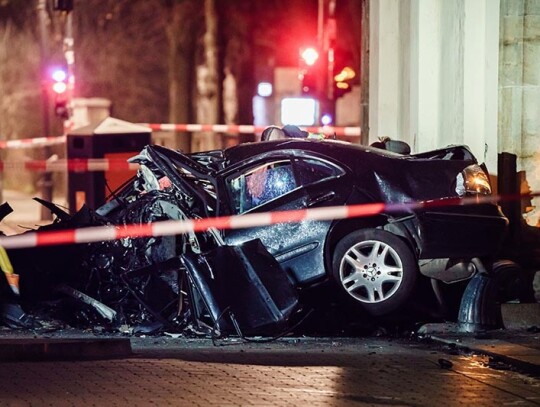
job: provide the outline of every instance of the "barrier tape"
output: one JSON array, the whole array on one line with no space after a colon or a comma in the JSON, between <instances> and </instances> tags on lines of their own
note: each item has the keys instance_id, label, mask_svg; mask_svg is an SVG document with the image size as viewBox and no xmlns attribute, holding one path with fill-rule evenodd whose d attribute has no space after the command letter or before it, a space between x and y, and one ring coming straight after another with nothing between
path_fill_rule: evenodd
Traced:
<instances>
[{"instance_id":1,"label":"barrier tape","mask_svg":"<svg viewBox=\"0 0 540 407\"><path fill-rule=\"evenodd\" d=\"M58 159L56 160L39 160L17 161L0 161L0 172L7 170L5 169L16 170L27 170L41 172L80 172L103 171L117 171L134 170L138 169L139 164L135 163L129 163L124 159Z\"/></svg>"},{"instance_id":2,"label":"barrier tape","mask_svg":"<svg viewBox=\"0 0 540 407\"><path fill-rule=\"evenodd\" d=\"M173 131L196 132L210 132L236 134L260 134L269 126L237 125L231 125L191 124L157 124L141 123L140 125L148 127L156 131ZM332 135L356 137L361 135L361 127L340 127L324 126L320 127L312 126L307 127L301 127L302 129L312 133L322 133L328 135Z\"/></svg>"},{"instance_id":3,"label":"barrier tape","mask_svg":"<svg viewBox=\"0 0 540 407\"><path fill-rule=\"evenodd\" d=\"M0 141L0 149L13 148L32 148L38 146L50 146L54 145L63 144L66 142L66 137L64 134L63 136L53 137L43 137L24 139L12 140L4 141Z\"/></svg>"},{"instance_id":4,"label":"barrier tape","mask_svg":"<svg viewBox=\"0 0 540 407\"><path fill-rule=\"evenodd\" d=\"M173 131L196 132L210 132L234 134L260 134L267 126L240 125L208 124L157 124L139 123L139 125L148 127L155 131ZM62 144L66 143L66 135L61 136L41 137L34 138L0 141L0 149L14 148L31 148L41 146L50 146ZM333 135L349 137L357 137L361 135L361 127L341 127L323 126L321 127L311 126L301 128L311 133L321 133L327 135Z\"/></svg>"},{"instance_id":5,"label":"barrier tape","mask_svg":"<svg viewBox=\"0 0 540 407\"><path fill-rule=\"evenodd\" d=\"M134 224L118 226L95 226L76 229L38 232L31 232L12 236L0 237L0 246L8 249L27 248L67 244L91 243L117 240L125 238L170 236L174 235L205 231L211 228L222 229L239 229L285 223L299 222L309 220L329 220L372 216L384 213L401 213L417 209L436 208L458 205L472 205L482 203L496 203L501 200L501 196L493 195L492 196L440 199L442 200L386 204L382 203L362 204L346 206L334 206L330 207L248 214L189 220L172 220L143 224ZM540 196L540 193L526 194L525 197ZM525 196L519 195L519 199ZM518 199L517 196L511 199Z\"/></svg>"}]
</instances>

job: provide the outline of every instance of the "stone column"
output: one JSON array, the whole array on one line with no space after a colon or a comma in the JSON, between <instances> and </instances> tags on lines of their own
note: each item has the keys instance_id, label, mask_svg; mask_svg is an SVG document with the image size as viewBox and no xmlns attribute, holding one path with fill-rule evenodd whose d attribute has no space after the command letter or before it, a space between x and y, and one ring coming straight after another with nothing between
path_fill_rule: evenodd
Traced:
<instances>
[{"instance_id":1,"label":"stone column","mask_svg":"<svg viewBox=\"0 0 540 407\"><path fill-rule=\"evenodd\" d=\"M481 162L486 162L491 170L496 170L497 148L497 103L499 0L371 0L370 7L370 143L382 135L407 141L416 152L444 147L450 144L467 144Z\"/></svg>"},{"instance_id":2,"label":"stone column","mask_svg":"<svg viewBox=\"0 0 540 407\"><path fill-rule=\"evenodd\" d=\"M522 171L522 192L528 192L529 189L536 192L540 191L540 4L540 0L502 0L500 22L501 28L499 100L499 150L517 155L518 159L517 165L518 171ZM528 224L532 226L540 226L540 199L534 198L528 207L524 206L525 212L524 216Z\"/></svg>"},{"instance_id":3,"label":"stone column","mask_svg":"<svg viewBox=\"0 0 540 407\"><path fill-rule=\"evenodd\" d=\"M410 99L409 97L411 115L410 130L413 151L420 152L441 147L448 143L440 139L441 119L441 64L442 60L441 49L441 5L439 1L433 0L410 0L411 7L410 16L410 38L411 44L410 67Z\"/></svg>"},{"instance_id":4,"label":"stone column","mask_svg":"<svg viewBox=\"0 0 540 407\"><path fill-rule=\"evenodd\" d=\"M399 17L400 13L399 0L371 0L370 6L370 39L369 70L370 74L369 95L369 143L376 141L379 136L386 136L397 139L404 139L397 118L400 113L400 102L399 98L401 81L400 74L403 65L400 60L399 38L400 40Z\"/></svg>"}]
</instances>

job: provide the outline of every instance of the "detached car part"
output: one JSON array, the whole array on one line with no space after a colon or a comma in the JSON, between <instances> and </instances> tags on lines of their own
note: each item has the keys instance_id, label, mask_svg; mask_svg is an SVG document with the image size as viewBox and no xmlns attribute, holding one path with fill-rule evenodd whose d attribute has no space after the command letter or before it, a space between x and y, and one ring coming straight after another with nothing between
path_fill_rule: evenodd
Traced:
<instances>
[{"instance_id":1,"label":"detached car part","mask_svg":"<svg viewBox=\"0 0 540 407\"><path fill-rule=\"evenodd\" d=\"M290 278L265 248L258 239L235 246L220 246L210 252L202 254L186 254L182 256L193 290L191 298L202 300L193 302L194 312L198 320L202 320L206 312L211 319L210 324L218 332L227 334L236 333L240 335L278 335L287 328L291 317L299 308L299 295Z\"/></svg>"}]
</instances>

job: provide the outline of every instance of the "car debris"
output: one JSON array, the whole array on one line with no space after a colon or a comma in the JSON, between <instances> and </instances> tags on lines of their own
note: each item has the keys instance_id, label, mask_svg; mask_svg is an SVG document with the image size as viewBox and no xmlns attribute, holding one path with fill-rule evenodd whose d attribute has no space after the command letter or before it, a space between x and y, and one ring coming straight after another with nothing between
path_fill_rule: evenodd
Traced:
<instances>
[{"instance_id":1,"label":"car debris","mask_svg":"<svg viewBox=\"0 0 540 407\"><path fill-rule=\"evenodd\" d=\"M74 215L41 200L57 217L54 222L36 230L64 230L106 225L146 224L167 220L181 220L355 204L384 203L395 204L419 201L441 201L438 208L405 209L375 216L337 220L310 220L231 230L214 229L182 235L154 237L128 237L114 241L29 249L11 249L8 254L21 281L20 303L29 310L44 304L59 310L63 318L82 324L101 324L119 330L142 334L181 332L215 336L279 336L292 328L308 314L302 293L325 283L340 292L341 300L375 317L393 314L411 302L420 279L429 279L445 284L471 279L480 269L487 271L495 261L508 222L496 204L483 202L473 206L445 206L447 199L492 194L486 168L479 164L466 146L454 146L414 155L404 142L381 140L377 146L363 146L311 136L288 126L271 130L260 142L246 143L223 150L187 154L160 146L147 146L129 161L140 165L137 175L109 197L100 208L83 207Z\"/></svg>"},{"instance_id":2,"label":"car debris","mask_svg":"<svg viewBox=\"0 0 540 407\"><path fill-rule=\"evenodd\" d=\"M211 324L217 332L236 333L240 336L247 335L251 336L285 331L291 315L299 311L299 296L291 279L259 240L253 240L236 246L220 246L204 255L186 254L180 256L186 269L192 291L191 299L196 319L201 322L203 314L208 311L212 320Z\"/></svg>"},{"instance_id":3,"label":"car debris","mask_svg":"<svg viewBox=\"0 0 540 407\"><path fill-rule=\"evenodd\" d=\"M67 295L73 297L73 298L91 306L104 318L111 322L113 322L116 318L117 314L114 310L102 303L87 295L64 284L63 284L56 287L56 291Z\"/></svg>"}]
</instances>

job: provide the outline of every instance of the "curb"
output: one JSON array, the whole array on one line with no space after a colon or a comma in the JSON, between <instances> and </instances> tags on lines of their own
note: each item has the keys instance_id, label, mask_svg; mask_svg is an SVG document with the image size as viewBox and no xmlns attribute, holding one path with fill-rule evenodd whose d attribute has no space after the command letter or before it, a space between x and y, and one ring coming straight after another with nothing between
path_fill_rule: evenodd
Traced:
<instances>
[{"instance_id":1,"label":"curb","mask_svg":"<svg viewBox=\"0 0 540 407\"><path fill-rule=\"evenodd\" d=\"M540 303L503 303L501 306L501 312L504 325L506 329L526 329L533 326L540 327Z\"/></svg>"},{"instance_id":2,"label":"curb","mask_svg":"<svg viewBox=\"0 0 540 407\"><path fill-rule=\"evenodd\" d=\"M79 360L105 359L120 358L133 356L130 340L126 338L75 339L55 339L49 338L45 339L39 338L37 339L0 339L0 361L26 361L59 360L68 360L72 359Z\"/></svg>"},{"instance_id":3,"label":"curb","mask_svg":"<svg viewBox=\"0 0 540 407\"><path fill-rule=\"evenodd\" d=\"M521 371L536 376L540 376L540 351L529 347L515 344L499 339L477 339L473 337L462 336L458 337L445 337L434 335L428 335L432 340L455 347L466 352L472 352L493 358L495 362L501 362L515 367Z\"/></svg>"}]
</instances>

